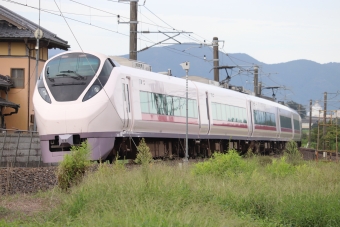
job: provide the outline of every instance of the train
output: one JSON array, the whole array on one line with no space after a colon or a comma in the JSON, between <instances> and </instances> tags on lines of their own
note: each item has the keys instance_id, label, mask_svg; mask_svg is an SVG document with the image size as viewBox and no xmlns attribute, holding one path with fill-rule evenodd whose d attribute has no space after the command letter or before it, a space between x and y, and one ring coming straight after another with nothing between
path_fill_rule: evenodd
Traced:
<instances>
[{"instance_id":1,"label":"train","mask_svg":"<svg viewBox=\"0 0 340 227\"><path fill-rule=\"evenodd\" d=\"M91 160L102 160L120 158L132 159L136 157L138 142L144 137L154 158L182 158L185 154L186 122L186 90L188 93L188 135L189 158L208 157L215 151L223 152L232 148L244 153L250 149L255 152L280 152L290 140L301 141L301 117L296 111L282 104L269 100L218 86L219 84L205 83L189 80L186 89L186 80L178 77L165 75L140 68L135 68L121 65L111 57L100 53L70 51L59 54L49 59L45 64L36 86L33 97L34 110L36 123L39 134L43 163L50 163L60 162L65 154L69 153L71 145L78 145L87 140L92 149Z\"/></svg>"}]
</instances>

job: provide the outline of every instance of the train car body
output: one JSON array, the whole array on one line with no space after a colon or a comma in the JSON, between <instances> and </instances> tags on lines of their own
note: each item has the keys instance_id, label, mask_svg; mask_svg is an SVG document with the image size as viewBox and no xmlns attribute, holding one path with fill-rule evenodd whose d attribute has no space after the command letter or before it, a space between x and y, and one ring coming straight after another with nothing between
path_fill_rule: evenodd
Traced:
<instances>
[{"instance_id":1,"label":"train car body","mask_svg":"<svg viewBox=\"0 0 340 227\"><path fill-rule=\"evenodd\" d=\"M45 65L36 87L33 98L36 121L41 141L41 146L43 161L47 163L61 161L64 154L68 153L72 144L77 145L86 139L92 147L92 159L97 160L106 158L109 154L113 154L136 151L134 138L146 138L155 157L174 156L183 156L183 144L186 132L186 80L121 65L105 55L94 53L66 52L49 59ZM297 112L283 105L271 101L212 85L196 82L188 81L188 137L194 148L190 153L196 155L205 149L207 151L222 150L232 147L242 150L259 147L263 143L265 148L272 148L280 146L292 139L297 141L301 140L301 119Z\"/></svg>"}]
</instances>

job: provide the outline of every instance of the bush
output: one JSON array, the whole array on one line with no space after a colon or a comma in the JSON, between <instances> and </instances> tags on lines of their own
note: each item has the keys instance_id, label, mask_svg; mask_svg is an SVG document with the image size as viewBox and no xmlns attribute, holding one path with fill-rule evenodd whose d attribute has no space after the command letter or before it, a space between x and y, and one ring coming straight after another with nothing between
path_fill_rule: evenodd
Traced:
<instances>
[{"instance_id":1,"label":"bush","mask_svg":"<svg viewBox=\"0 0 340 227\"><path fill-rule=\"evenodd\" d=\"M295 170L294 166L286 162L286 157L284 156L280 159L274 159L272 163L273 164L267 165L266 169L268 170L269 174L270 173L275 177L282 177L286 176L295 172Z\"/></svg>"},{"instance_id":2,"label":"bush","mask_svg":"<svg viewBox=\"0 0 340 227\"><path fill-rule=\"evenodd\" d=\"M299 150L296 142L292 140L286 144L285 152L284 150L284 156L285 156L288 163L295 165L300 165L303 160L302 156Z\"/></svg>"},{"instance_id":3,"label":"bush","mask_svg":"<svg viewBox=\"0 0 340 227\"><path fill-rule=\"evenodd\" d=\"M72 146L70 154L65 154L63 161L59 164L57 174L58 185L62 190L66 190L72 186L72 185L76 184L80 181L91 164L89 158L91 152L91 148L87 141L82 142L80 146Z\"/></svg>"},{"instance_id":4,"label":"bush","mask_svg":"<svg viewBox=\"0 0 340 227\"><path fill-rule=\"evenodd\" d=\"M212 158L207 161L195 164L193 169L193 173L199 175L203 174L224 175L231 176L241 172L245 171L247 167L246 163L242 158L237 152L237 151L233 149L231 150L230 150L225 154L217 152L214 152Z\"/></svg>"},{"instance_id":5,"label":"bush","mask_svg":"<svg viewBox=\"0 0 340 227\"><path fill-rule=\"evenodd\" d=\"M147 165L153 161L152 153L151 155L150 149L147 145L144 138L142 138L138 146L137 147L138 152L137 155L136 159L133 161L138 164Z\"/></svg>"}]
</instances>

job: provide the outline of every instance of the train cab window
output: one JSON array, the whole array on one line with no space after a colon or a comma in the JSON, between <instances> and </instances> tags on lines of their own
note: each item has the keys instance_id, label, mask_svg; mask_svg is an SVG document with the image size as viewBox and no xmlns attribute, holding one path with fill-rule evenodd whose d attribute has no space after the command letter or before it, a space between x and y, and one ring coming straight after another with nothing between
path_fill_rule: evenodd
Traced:
<instances>
[{"instance_id":1,"label":"train cab window","mask_svg":"<svg viewBox=\"0 0 340 227\"><path fill-rule=\"evenodd\" d=\"M102 69L98 77L99 83L103 88L104 86L108 80L110 76L111 72L114 67L113 63L109 60L111 59L107 59L104 64Z\"/></svg>"},{"instance_id":2,"label":"train cab window","mask_svg":"<svg viewBox=\"0 0 340 227\"><path fill-rule=\"evenodd\" d=\"M93 55L81 53L70 53L68 54L62 55L48 62L45 68L45 74L47 78L53 79L64 75L75 76L80 75L81 77L94 76L99 68L100 63L100 59Z\"/></svg>"}]
</instances>

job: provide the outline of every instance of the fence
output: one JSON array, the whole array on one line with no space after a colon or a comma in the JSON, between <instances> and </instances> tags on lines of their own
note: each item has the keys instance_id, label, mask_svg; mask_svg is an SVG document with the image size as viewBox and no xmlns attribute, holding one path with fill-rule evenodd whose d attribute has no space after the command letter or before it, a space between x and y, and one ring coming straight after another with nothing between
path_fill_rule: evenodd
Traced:
<instances>
[{"instance_id":1,"label":"fence","mask_svg":"<svg viewBox=\"0 0 340 227\"><path fill-rule=\"evenodd\" d=\"M41 159L40 141L39 137L38 132L34 131L10 130L2 130L2 133L0 133L0 167L9 167L7 166L16 167L36 167L43 166Z\"/></svg>"}]
</instances>

